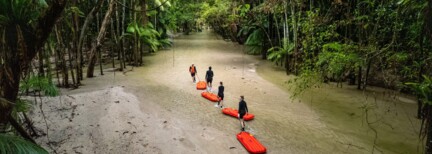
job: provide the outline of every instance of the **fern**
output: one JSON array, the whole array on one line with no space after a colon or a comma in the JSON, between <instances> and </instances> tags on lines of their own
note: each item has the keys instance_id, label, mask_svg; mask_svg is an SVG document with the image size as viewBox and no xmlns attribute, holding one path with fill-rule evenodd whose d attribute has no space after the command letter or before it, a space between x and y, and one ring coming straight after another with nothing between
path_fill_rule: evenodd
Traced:
<instances>
[{"instance_id":1,"label":"fern","mask_svg":"<svg viewBox=\"0 0 432 154\"><path fill-rule=\"evenodd\" d=\"M58 91L57 87L51 82L50 82L48 78L44 77L36 76L30 76L30 78L22 82L20 82L20 89L23 93L24 92L28 90L42 91L45 95L50 96L57 96L59 92Z\"/></svg>"},{"instance_id":2,"label":"fern","mask_svg":"<svg viewBox=\"0 0 432 154\"><path fill-rule=\"evenodd\" d=\"M25 140L16 136L5 134L0 134L0 153L3 154L48 154L48 152L43 148L35 144Z\"/></svg>"}]
</instances>

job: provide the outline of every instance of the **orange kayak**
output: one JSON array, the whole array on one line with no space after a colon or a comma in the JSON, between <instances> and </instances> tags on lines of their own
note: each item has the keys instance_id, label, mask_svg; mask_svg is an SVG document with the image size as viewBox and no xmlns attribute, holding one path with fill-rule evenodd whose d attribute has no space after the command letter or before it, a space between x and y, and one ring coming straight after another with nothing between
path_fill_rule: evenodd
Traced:
<instances>
[{"instance_id":1,"label":"orange kayak","mask_svg":"<svg viewBox=\"0 0 432 154\"><path fill-rule=\"evenodd\" d=\"M238 118L238 110L231 108L226 108L222 109L222 111L224 114L232 116ZM243 118L246 122L247 121L254 119L254 115L249 113L247 113L247 114L243 116Z\"/></svg>"},{"instance_id":2,"label":"orange kayak","mask_svg":"<svg viewBox=\"0 0 432 154\"><path fill-rule=\"evenodd\" d=\"M219 101L219 97L215 94L208 92L203 92L201 93L202 97L203 97L209 100L214 102L218 102Z\"/></svg>"},{"instance_id":3,"label":"orange kayak","mask_svg":"<svg viewBox=\"0 0 432 154\"><path fill-rule=\"evenodd\" d=\"M205 90L206 88L206 82L204 81L199 81L196 86L197 90Z\"/></svg>"},{"instance_id":4,"label":"orange kayak","mask_svg":"<svg viewBox=\"0 0 432 154\"><path fill-rule=\"evenodd\" d=\"M266 153L266 147L264 147L252 134L243 131L238 134L237 133L237 138L241 144L245 147L248 152L256 154Z\"/></svg>"}]
</instances>

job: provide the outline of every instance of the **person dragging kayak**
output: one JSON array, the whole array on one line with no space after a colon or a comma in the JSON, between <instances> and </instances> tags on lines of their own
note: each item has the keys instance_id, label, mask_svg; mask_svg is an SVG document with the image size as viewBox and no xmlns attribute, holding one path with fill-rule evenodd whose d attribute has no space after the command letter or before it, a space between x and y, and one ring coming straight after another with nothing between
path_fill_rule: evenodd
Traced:
<instances>
[{"instance_id":1,"label":"person dragging kayak","mask_svg":"<svg viewBox=\"0 0 432 154\"><path fill-rule=\"evenodd\" d=\"M208 91L211 91L212 86L212 82L214 74L212 70L212 67L210 66L206 73L206 77L205 77L207 82L208 88L207 92Z\"/></svg>"},{"instance_id":2,"label":"person dragging kayak","mask_svg":"<svg viewBox=\"0 0 432 154\"><path fill-rule=\"evenodd\" d=\"M219 104L221 109L223 108L224 91L224 89L223 82L220 82L220 86L218 88L218 94L219 100L217 105L215 106L218 107L219 107Z\"/></svg>"},{"instance_id":3,"label":"person dragging kayak","mask_svg":"<svg viewBox=\"0 0 432 154\"><path fill-rule=\"evenodd\" d=\"M194 65L193 63L189 68L189 71L191 74L193 82L196 82L195 76L197 71L195 66Z\"/></svg>"},{"instance_id":4,"label":"person dragging kayak","mask_svg":"<svg viewBox=\"0 0 432 154\"><path fill-rule=\"evenodd\" d=\"M240 123L242 128L240 129L243 131L245 131L245 125L244 121L243 116L248 113L248 110L246 102L244 100L244 96L240 96L240 99L238 111L238 117L240 121Z\"/></svg>"}]
</instances>

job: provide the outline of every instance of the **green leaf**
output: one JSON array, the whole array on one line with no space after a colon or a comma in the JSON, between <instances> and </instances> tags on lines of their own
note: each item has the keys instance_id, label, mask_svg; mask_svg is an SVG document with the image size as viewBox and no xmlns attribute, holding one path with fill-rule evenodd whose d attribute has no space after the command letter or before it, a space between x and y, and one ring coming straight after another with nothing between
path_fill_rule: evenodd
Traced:
<instances>
[{"instance_id":1,"label":"green leaf","mask_svg":"<svg viewBox=\"0 0 432 154\"><path fill-rule=\"evenodd\" d=\"M263 41L264 37L263 39L263 33L261 29L256 29L258 30L253 31L251 35L250 34L246 42L244 43L247 45L261 45Z\"/></svg>"},{"instance_id":2,"label":"green leaf","mask_svg":"<svg viewBox=\"0 0 432 154\"><path fill-rule=\"evenodd\" d=\"M164 5L168 7L171 7L172 6L170 2L171 1L166 0L164 0L168 2L164 2L166 3Z\"/></svg>"},{"instance_id":3,"label":"green leaf","mask_svg":"<svg viewBox=\"0 0 432 154\"><path fill-rule=\"evenodd\" d=\"M332 51L330 50L337 51L341 51L342 49L342 45L340 43L336 42L331 42L333 43L328 43L323 45L323 50L326 51Z\"/></svg>"},{"instance_id":4,"label":"green leaf","mask_svg":"<svg viewBox=\"0 0 432 154\"><path fill-rule=\"evenodd\" d=\"M9 18L3 15L0 15L0 26L4 26L7 25L8 21L9 23Z\"/></svg>"},{"instance_id":5,"label":"green leaf","mask_svg":"<svg viewBox=\"0 0 432 154\"><path fill-rule=\"evenodd\" d=\"M133 24L129 24L127 28L126 32L134 34L134 32L135 34L137 30L135 28L136 24L134 22Z\"/></svg>"},{"instance_id":6,"label":"green leaf","mask_svg":"<svg viewBox=\"0 0 432 154\"><path fill-rule=\"evenodd\" d=\"M156 7L161 5L162 4L160 0L154 0L154 2L156 6Z\"/></svg>"},{"instance_id":7,"label":"green leaf","mask_svg":"<svg viewBox=\"0 0 432 154\"><path fill-rule=\"evenodd\" d=\"M83 17L86 15L77 7L70 7L70 12L78 14L79 17Z\"/></svg>"},{"instance_id":8,"label":"green leaf","mask_svg":"<svg viewBox=\"0 0 432 154\"><path fill-rule=\"evenodd\" d=\"M46 8L48 7L48 5L46 1L44 0L36 0L38 5L41 7Z\"/></svg>"},{"instance_id":9,"label":"green leaf","mask_svg":"<svg viewBox=\"0 0 432 154\"><path fill-rule=\"evenodd\" d=\"M25 140L17 136L15 136L7 134L0 134L0 153L3 154L48 154L48 152L46 150L39 146L31 142Z\"/></svg>"}]
</instances>

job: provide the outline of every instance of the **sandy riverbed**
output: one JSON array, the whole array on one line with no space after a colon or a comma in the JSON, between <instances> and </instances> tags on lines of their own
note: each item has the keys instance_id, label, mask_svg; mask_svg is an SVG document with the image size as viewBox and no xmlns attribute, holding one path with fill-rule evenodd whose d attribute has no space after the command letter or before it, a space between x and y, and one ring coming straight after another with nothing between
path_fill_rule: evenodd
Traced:
<instances>
[{"instance_id":1,"label":"sandy riverbed","mask_svg":"<svg viewBox=\"0 0 432 154\"><path fill-rule=\"evenodd\" d=\"M49 127L48 136L38 137L38 142L44 146L59 153L220 153L247 153L234 136L240 131L239 121L234 118L223 115L219 109L214 107L212 103L202 98L192 82L187 70L189 65L195 63L200 79L204 79L204 73L208 66L212 66L215 72L213 92L216 92L216 86L219 81L223 81L225 86L225 106L237 108L238 97L244 94L251 113L256 114L256 119L247 123L247 130L253 133L268 149L268 153L368 153L372 150L369 138L358 137L363 134L350 132L344 133L339 131L350 127L337 123L331 123L341 119L333 118L328 118L330 112L321 112L315 108L305 99L301 102L292 100L288 91L282 86L274 85L285 80L280 71L268 71L274 69L270 64L264 63L255 57L242 54L242 47L233 43L217 39L215 35L208 32L204 32L180 37L175 40L175 46L169 50L164 50L152 55L147 55L144 60L144 66L135 68L127 73L115 72L106 72L106 75L83 80L83 86L75 90L62 90L62 97L44 98L43 110L47 116L47 122ZM37 105L32 115L37 127L46 131L45 122L41 116ZM257 69L266 71L263 77L257 74ZM395 152L385 147L382 152ZM338 98L349 96L349 94L342 94ZM410 146L409 152L415 151L414 147ZM407 136L411 135L404 131L402 135ZM51 144L43 144L48 142L48 137ZM358 129L362 131L368 129Z\"/></svg>"}]
</instances>

